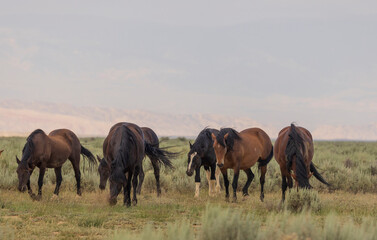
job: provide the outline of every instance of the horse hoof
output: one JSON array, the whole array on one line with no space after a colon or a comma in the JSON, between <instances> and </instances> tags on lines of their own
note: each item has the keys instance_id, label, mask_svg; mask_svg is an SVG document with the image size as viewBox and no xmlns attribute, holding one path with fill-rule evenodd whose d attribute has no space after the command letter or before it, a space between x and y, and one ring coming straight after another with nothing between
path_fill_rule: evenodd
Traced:
<instances>
[{"instance_id":1,"label":"horse hoof","mask_svg":"<svg viewBox=\"0 0 377 240\"><path fill-rule=\"evenodd\" d=\"M137 205L137 200L135 199L132 200L132 205L135 206Z\"/></svg>"},{"instance_id":2,"label":"horse hoof","mask_svg":"<svg viewBox=\"0 0 377 240\"><path fill-rule=\"evenodd\" d=\"M232 203L236 203L237 201L237 197L233 197L232 202Z\"/></svg>"},{"instance_id":3,"label":"horse hoof","mask_svg":"<svg viewBox=\"0 0 377 240\"><path fill-rule=\"evenodd\" d=\"M264 194L261 194L260 197L261 202L265 201L264 200Z\"/></svg>"},{"instance_id":4,"label":"horse hoof","mask_svg":"<svg viewBox=\"0 0 377 240\"><path fill-rule=\"evenodd\" d=\"M53 194L50 200L54 201L57 200L58 200L58 195L54 194Z\"/></svg>"},{"instance_id":5,"label":"horse hoof","mask_svg":"<svg viewBox=\"0 0 377 240\"><path fill-rule=\"evenodd\" d=\"M109 200L109 204L112 206L116 205L117 201L116 198L112 198L110 199Z\"/></svg>"},{"instance_id":6,"label":"horse hoof","mask_svg":"<svg viewBox=\"0 0 377 240\"><path fill-rule=\"evenodd\" d=\"M78 192L77 190L77 195L80 196L82 195L82 193L80 189Z\"/></svg>"},{"instance_id":7,"label":"horse hoof","mask_svg":"<svg viewBox=\"0 0 377 240\"><path fill-rule=\"evenodd\" d=\"M36 201L40 201L42 199L42 195L39 194L35 196L34 199Z\"/></svg>"},{"instance_id":8,"label":"horse hoof","mask_svg":"<svg viewBox=\"0 0 377 240\"><path fill-rule=\"evenodd\" d=\"M250 195L246 192L244 192L243 195L245 197L249 196Z\"/></svg>"}]
</instances>

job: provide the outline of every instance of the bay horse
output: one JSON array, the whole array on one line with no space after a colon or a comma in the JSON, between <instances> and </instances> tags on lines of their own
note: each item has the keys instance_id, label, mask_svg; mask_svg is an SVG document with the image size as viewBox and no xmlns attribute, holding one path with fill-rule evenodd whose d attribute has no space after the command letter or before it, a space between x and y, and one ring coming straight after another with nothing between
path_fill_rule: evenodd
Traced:
<instances>
[{"instance_id":1,"label":"bay horse","mask_svg":"<svg viewBox=\"0 0 377 240\"><path fill-rule=\"evenodd\" d=\"M137 204L136 192L138 183L138 177L142 165L142 161L145 155L152 156L166 166L173 168L171 161L169 159L169 152L163 150L147 141L141 128L134 123L121 122L114 125L110 130L108 135L105 139L103 144L104 158L105 163L101 160L102 165L106 164L110 166L110 196L109 201L110 205L115 205L117 201L117 197L123 187L124 193L124 203L128 208L131 204L131 200L130 196L131 192L131 183L132 181L133 197L132 201L133 205ZM105 183L104 178L106 176L100 176L100 180L102 184Z\"/></svg>"},{"instance_id":2,"label":"bay horse","mask_svg":"<svg viewBox=\"0 0 377 240\"><path fill-rule=\"evenodd\" d=\"M216 136L219 132L218 130L209 128L205 128L200 132L195 141L194 144L189 143L190 147L188 154L188 164L186 173L188 176L192 176L195 170L195 185L196 183L195 197L198 198L199 196L200 182L200 170L201 166L204 166L209 187L209 196L214 196L215 190L215 181L216 183L216 192L220 192L220 183L219 179L220 171L218 167L216 167L216 156L213 147L213 141L211 136L212 132Z\"/></svg>"},{"instance_id":3,"label":"bay horse","mask_svg":"<svg viewBox=\"0 0 377 240\"><path fill-rule=\"evenodd\" d=\"M239 175L239 171L242 170L247 174L247 181L243 189L243 195L248 196L248 189L254 177L251 167L258 162L258 167L261 171L261 175L260 179L261 189L260 198L262 202L264 199L264 190L265 176L267 169L267 165L273 157L273 147L269 137L261 128L249 128L244 130L239 133L235 130L231 128L222 128L218 134L219 135L212 134L213 143L213 147L216 155L217 163L223 175L226 194L226 199L229 200L229 182L227 174L227 169L232 168L234 172L233 183L232 181L233 193L233 203L237 200L236 194Z\"/></svg>"},{"instance_id":4,"label":"bay horse","mask_svg":"<svg viewBox=\"0 0 377 240\"><path fill-rule=\"evenodd\" d=\"M100 177L100 181L99 188L103 191L106 187L107 181L110 175L110 164L103 158L101 159L97 154L97 158L99 162L98 170ZM146 152L146 154L150 160L153 168L156 181L157 196L161 196L160 177L160 162L158 158L154 155ZM158 148L159 148L159 139L156 133L151 129L147 127L140 127L144 135L145 140L150 144ZM139 176L139 181L138 186L136 191L138 195L141 193L141 189L144 179L145 174L141 165ZM107 146L108 139L105 139L103 146ZM117 123L120 124L122 123ZM171 156L173 155L168 155Z\"/></svg>"},{"instance_id":5,"label":"bay horse","mask_svg":"<svg viewBox=\"0 0 377 240\"><path fill-rule=\"evenodd\" d=\"M27 188L30 195L32 197L36 200L40 200L42 196L42 192L43 180L46 168L54 168L56 177L56 186L54 194L58 195L62 179L61 170L62 166L68 158L71 161L75 174L77 186L77 194L81 196L81 187L80 183L81 179L80 164L80 154L88 158L90 163L96 163L94 156L90 151L81 145L77 136L71 131L67 129L58 129L53 131L46 135L44 131L38 128L29 135L22 151L22 157L20 161L16 155L16 159L18 164L17 172L19 181L18 190L24 192ZM39 167L38 190L38 196L33 195L30 185L30 177L35 167Z\"/></svg>"},{"instance_id":6,"label":"bay horse","mask_svg":"<svg viewBox=\"0 0 377 240\"><path fill-rule=\"evenodd\" d=\"M295 186L302 188L312 188L309 182L309 178L313 175L321 182L329 186L329 185L317 170L312 162L314 151L313 141L311 133L306 128L294 126L293 122L290 126L284 128L279 132L278 137L275 142L274 152L275 158L280 167L282 178L282 201L285 201L285 192L288 185L291 189L293 186L292 177L295 181Z\"/></svg>"}]
</instances>

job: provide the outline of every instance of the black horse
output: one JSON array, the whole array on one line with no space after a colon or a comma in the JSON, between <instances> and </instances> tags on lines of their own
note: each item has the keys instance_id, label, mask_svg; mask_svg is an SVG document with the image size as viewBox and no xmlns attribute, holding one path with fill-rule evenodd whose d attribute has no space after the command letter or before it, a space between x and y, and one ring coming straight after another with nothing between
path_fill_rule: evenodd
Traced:
<instances>
[{"instance_id":1,"label":"black horse","mask_svg":"<svg viewBox=\"0 0 377 240\"><path fill-rule=\"evenodd\" d=\"M192 176L195 169L195 182L196 184L195 197L199 197L200 179L200 169L203 165L206 172L206 176L209 184L209 195L213 197L215 190L215 179L217 182L216 187L216 191L219 192L220 190L219 176L220 172L218 168L216 168L216 156L213 147L213 141L211 137L212 133L216 135L220 132L218 130L209 128L205 128L200 132L195 141L194 144L190 144L190 150L188 154L188 165L186 173L188 176Z\"/></svg>"},{"instance_id":2,"label":"black horse","mask_svg":"<svg viewBox=\"0 0 377 240\"><path fill-rule=\"evenodd\" d=\"M172 164L169 159L169 152L161 149L149 143L145 138L142 129L135 124L131 123L122 122L116 124L111 128L109 133L104 142L103 147L105 163L101 161L101 165L110 165L110 197L109 201L111 205L116 204L118 195L123 187L124 191L124 203L127 207L131 205L131 200L130 196L131 192L131 182L134 190L132 202L135 206L137 202L136 192L138 183L138 176L140 172L143 158L146 154L153 157L166 166L172 168ZM103 181L103 176L101 176L101 184Z\"/></svg>"},{"instance_id":3,"label":"black horse","mask_svg":"<svg viewBox=\"0 0 377 240\"><path fill-rule=\"evenodd\" d=\"M97 158L100 164L99 163L98 171L100 175L100 183L99 187L102 191L106 188L106 184L108 179L110 175L110 166L107 161L103 158L101 159L97 154ZM146 154L149 158L153 167L156 181L157 195L159 197L161 193L160 180L160 162L158 158L154 155L146 152ZM159 148L159 141L158 137L155 132L151 129L147 127L140 127L144 135L145 140L150 144L158 148ZM138 195L141 193L141 189L144 179L145 174L141 165L139 175L139 181L138 186L136 191ZM174 154L166 152L170 156L168 157L173 157Z\"/></svg>"}]
</instances>

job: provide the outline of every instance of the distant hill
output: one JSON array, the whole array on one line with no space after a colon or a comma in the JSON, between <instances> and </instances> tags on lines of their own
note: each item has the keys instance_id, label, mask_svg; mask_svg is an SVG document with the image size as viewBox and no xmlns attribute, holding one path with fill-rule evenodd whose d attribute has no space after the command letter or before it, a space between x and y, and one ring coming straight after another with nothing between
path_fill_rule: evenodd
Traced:
<instances>
[{"instance_id":1,"label":"distant hill","mask_svg":"<svg viewBox=\"0 0 377 240\"><path fill-rule=\"evenodd\" d=\"M37 128L41 128L47 132L57 128L68 128L72 130L80 136L106 136L111 126L116 123L122 121L132 122L142 126L147 126L155 130L159 136L179 136L194 137L206 126L217 128L224 127L233 127L239 130L250 127L258 126L270 132L274 132L274 129L270 129L249 118L238 118L209 114L170 114L136 110L128 110L111 108L91 107L75 107L70 105L45 103L27 103L19 101L4 101L0 103L0 135L5 136L26 135Z\"/></svg>"},{"instance_id":2,"label":"distant hill","mask_svg":"<svg viewBox=\"0 0 377 240\"><path fill-rule=\"evenodd\" d=\"M76 107L71 105L63 104L33 102L13 101L8 100L6 101L0 101L0 136L25 136L35 129L40 128L47 132L59 128L67 128L72 130L80 136L106 136L111 126L118 122L124 121L136 123L140 126L148 126L155 130L159 136L176 136L195 137L206 126L215 128L226 127L231 127L240 130L251 127L260 127L266 131L272 139L276 138L280 127L264 125L250 118L197 113L193 114L172 114L138 110L132 110L98 107ZM363 126L329 125L321 125L309 130L312 132L314 139L323 140L377 140L377 123Z\"/></svg>"}]
</instances>

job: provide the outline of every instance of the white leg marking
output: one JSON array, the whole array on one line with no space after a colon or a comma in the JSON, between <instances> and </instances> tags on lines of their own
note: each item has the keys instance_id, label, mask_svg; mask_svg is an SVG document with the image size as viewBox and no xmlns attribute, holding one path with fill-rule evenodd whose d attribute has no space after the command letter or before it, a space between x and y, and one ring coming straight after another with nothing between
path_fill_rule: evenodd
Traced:
<instances>
[{"instance_id":1,"label":"white leg marking","mask_svg":"<svg viewBox=\"0 0 377 240\"><path fill-rule=\"evenodd\" d=\"M200 183L196 182L195 199L196 198L200 197L199 196L200 188Z\"/></svg>"},{"instance_id":2,"label":"white leg marking","mask_svg":"<svg viewBox=\"0 0 377 240\"><path fill-rule=\"evenodd\" d=\"M216 166L216 171L215 175L216 181L216 192L219 193L220 193L221 189L220 182L220 172L221 174L220 168Z\"/></svg>"}]
</instances>

